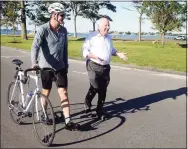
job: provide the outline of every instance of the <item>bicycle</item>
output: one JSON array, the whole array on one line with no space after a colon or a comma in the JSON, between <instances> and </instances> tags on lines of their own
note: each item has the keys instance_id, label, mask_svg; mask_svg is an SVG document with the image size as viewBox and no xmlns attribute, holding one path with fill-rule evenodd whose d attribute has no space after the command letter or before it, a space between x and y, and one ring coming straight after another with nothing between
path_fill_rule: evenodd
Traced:
<instances>
[{"instance_id":1,"label":"bicycle","mask_svg":"<svg viewBox=\"0 0 188 149\"><path fill-rule=\"evenodd\" d=\"M9 84L8 91L8 95L7 102L9 109L11 118L15 124L22 124L23 122L23 118L28 117L33 117L33 124L36 136L39 140L40 143L45 146L50 146L54 139L55 135L55 123L54 112L50 100L40 92L39 86L39 82L40 74L41 70L54 72L53 73L55 74L55 71L51 68L44 68L42 69L38 67L26 69L27 70L22 70L21 66L23 63L20 59L15 59L11 62L16 65L16 72L14 76L14 81ZM36 86L33 94L30 100L26 106L26 99L24 95L24 84L26 84L30 79L31 78L36 81L35 82ZM48 106L45 109L42 103L43 100L46 100ZM29 71L36 72L35 75L28 74ZM39 133L42 129L42 132L44 129L44 134ZM32 112L28 112L30 108L32 108ZM55 81L55 75L54 76L53 80ZM42 126L42 128L37 129L39 128L38 127ZM51 128L50 130L49 132L49 128ZM15 95L18 94L18 96Z\"/></svg>"}]
</instances>

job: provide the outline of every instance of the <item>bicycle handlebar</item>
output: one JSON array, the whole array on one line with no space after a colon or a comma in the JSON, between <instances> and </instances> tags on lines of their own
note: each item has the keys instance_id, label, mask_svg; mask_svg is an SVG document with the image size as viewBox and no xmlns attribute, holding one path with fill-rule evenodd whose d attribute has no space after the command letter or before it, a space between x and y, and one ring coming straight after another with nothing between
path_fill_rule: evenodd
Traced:
<instances>
[{"instance_id":1,"label":"bicycle handlebar","mask_svg":"<svg viewBox=\"0 0 188 149\"><path fill-rule=\"evenodd\" d=\"M31 68L27 68L29 69L24 70L24 75L22 80L21 80L24 85L27 81L28 77L27 78L27 73L30 71L37 71L35 72L40 71L51 71L53 73L54 77L53 76L52 80L55 81L57 80L56 75L56 73L54 69L52 68L41 68L37 66L38 67Z\"/></svg>"},{"instance_id":2,"label":"bicycle handlebar","mask_svg":"<svg viewBox=\"0 0 188 149\"><path fill-rule=\"evenodd\" d=\"M24 71L24 76L27 77L27 72L32 71L37 71L42 69L38 67L33 67L35 68L29 68L25 70Z\"/></svg>"}]
</instances>

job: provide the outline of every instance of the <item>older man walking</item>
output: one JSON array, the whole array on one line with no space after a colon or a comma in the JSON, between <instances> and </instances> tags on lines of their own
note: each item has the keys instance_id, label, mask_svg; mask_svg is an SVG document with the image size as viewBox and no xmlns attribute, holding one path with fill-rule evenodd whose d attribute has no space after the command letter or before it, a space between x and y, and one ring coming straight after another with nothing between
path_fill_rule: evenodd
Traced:
<instances>
[{"instance_id":1,"label":"older man walking","mask_svg":"<svg viewBox=\"0 0 188 149\"><path fill-rule=\"evenodd\" d=\"M96 114L97 118L102 119L100 118L104 115L103 108L106 96L107 88L108 85L110 81L110 64L111 56L117 56L123 60L127 60L127 57L124 55L127 53L122 53L117 51L113 46L111 37L108 33L110 28L109 20L107 18L103 17L98 20L97 26L98 24L98 30L89 34L85 40L85 41L82 48L83 53L83 57L86 58L86 69L87 69L90 82L90 87L87 94L85 98L85 110L86 114L87 114L91 113L92 101L97 92L98 94L98 101L96 110Z\"/></svg>"}]
</instances>

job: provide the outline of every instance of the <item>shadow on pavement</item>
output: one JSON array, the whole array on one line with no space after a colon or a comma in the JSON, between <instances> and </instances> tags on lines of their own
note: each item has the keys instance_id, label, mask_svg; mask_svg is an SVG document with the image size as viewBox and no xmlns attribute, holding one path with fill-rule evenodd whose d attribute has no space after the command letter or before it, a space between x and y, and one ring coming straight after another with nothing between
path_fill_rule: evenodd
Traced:
<instances>
[{"instance_id":1,"label":"shadow on pavement","mask_svg":"<svg viewBox=\"0 0 188 149\"><path fill-rule=\"evenodd\" d=\"M164 91L148 95L132 99L126 101L125 100L121 98L117 98L116 101L125 101L125 102L115 104L117 103L113 101L107 102L105 104L104 110L110 114L111 115L119 115L123 113L135 113L136 111L147 110L145 111L149 110L150 106L149 105L153 103L160 102L158 101L164 100L169 98L173 98L175 100L178 98L176 97L185 94L187 97L187 88L185 87L180 88L175 90L172 90ZM112 105L109 105L110 104Z\"/></svg>"},{"instance_id":2,"label":"shadow on pavement","mask_svg":"<svg viewBox=\"0 0 188 149\"><path fill-rule=\"evenodd\" d=\"M164 91L148 95L132 99L127 100L120 98L118 98L112 101L106 102L104 107L104 111L108 113L108 115L110 115L107 120L103 121L101 120L99 121L95 119L87 119L79 122L79 123L86 122L81 127L81 132L87 131L91 131L91 130L95 131L97 129L96 127L92 127L92 124L97 123L96 125L97 125L104 122L109 120L115 117L120 119L120 122L114 127L106 131L92 137L85 139L84 139L77 141L73 141L68 143L56 144L52 144L51 147L64 146L79 143L93 139L104 135L111 132L119 127L125 123L126 119L125 117L120 114L127 113L134 113L143 110L148 111L146 110L150 110L150 104L158 102L169 98L173 98L175 100L178 98L176 97L185 94L187 97L187 88L185 87L183 87L178 89L172 90ZM79 115L84 114L84 113L83 109L82 111L72 114L72 117L78 116ZM85 106L84 105L83 103L74 103L76 104L71 104L71 106L81 105ZM60 123L64 121L62 119L63 115L61 115L62 117L58 119L61 121L56 120L58 121L55 122ZM55 132L57 133L65 128L62 128L58 130ZM82 119L82 117L79 118ZM56 108L58 107L53 107Z\"/></svg>"},{"instance_id":3,"label":"shadow on pavement","mask_svg":"<svg viewBox=\"0 0 188 149\"><path fill-rule=\"evenodd\" d=\"M51 144L51 147L56 147L70 145L80 143L86 141L88 141L95 138L102 136L111 132L121 126L126 120L126 118L122 116L115 116L120 119L120 121L117 125L116 123L116 126L112 128L107 130L108 131L103 131L103 132L94 136L88 137L90 138L84 138L80 140L74 140L71 142L59 144ZM97 131L95 130L99 128L95 127L99 125L99 124L104 122L107 121L113 117L109 117L108 119L104 121L95 119L89 119L79 122L79 123L83 122L87 122L82 125L81 126L80 131L79 129L80 135L81 136L83 132L93 131ZM65 128L62 128L58 130L57 129L56 133L64 129Z\"/></svg>"}]
</instances>

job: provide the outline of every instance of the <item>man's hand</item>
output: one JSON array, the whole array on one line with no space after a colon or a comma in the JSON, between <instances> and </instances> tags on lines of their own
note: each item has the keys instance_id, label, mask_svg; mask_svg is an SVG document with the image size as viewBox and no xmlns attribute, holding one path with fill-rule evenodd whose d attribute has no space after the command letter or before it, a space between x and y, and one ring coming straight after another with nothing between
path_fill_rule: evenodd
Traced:
<instances>
[{"instance_id":1,"label":"man's hand","mask_svg":"<svg viewBox=\"0 0 188 149\"><path fill-rule=\"evenodd\" d=\"M90 52L87 57L90 58L92 58L98 60L102 63L104 63L105 60L97 56Z\"/></svg>"},{"instance_id":2,"label":"man's hand","mask_svg":"<svg viewBox=\"0 0 188 149\"><path fill-rule=\"evenodd\" d=\"M35 62L37 63L33 63L31 68L39 67L38 66L38 61Z\"/></svg>"},{"instance_id":3,"label":"man's hand","mask_svg":"<svg viewBox=\"0 0 188 149\"><path fill-rule=\"evenodd\" d=\"M104 59L97 57L97 59L101 62L105 61L104 60Z\"/></svg>"},{"instance_id":4,"label":"man's hand","mask_svg":"<svg viewBox=\"0 0 188 149\"><path fill-rule=\"evenodd\" d=\"M97 57L97 60L99 60L100 64L103 65L107 62L103 59L99 57Z\"/></svg>"},{"instance_id":5,"label":"man's hand","mask_svg":"<svg viewBox=\"0 0 188 149\"><path fill-rule=\"evenodd\" d=\"M103 59L98 57L92 53L90 52L87 57L90 58L96 59L102 62L103 61L105 61Z\"/></svg>"},{"instance_id":6,"label":"man's hand","mask_svg":"<svg viewBox=\"0 0 188 149\"><path fill-rule=\"evenodd\" d=\"M32 68L36 68L38 66L36 65L32 65L31 69Z\"/></svg>"},{"instance_id":7,"label":"man's hand","mask_svg":"<svg viewBox=\"0 0 188 149\"><path fill-rule=\"evenodd\" d=\"M124 56L128 53L123 53L120 52L116 53L118 57L126 61L127 60L128 60L127 56Z\"/></svg>"},{"instance_id":8,"label":"man's hand","mask_svg":"<svg viewBox=\"0 0 188 149\"><path fill-rule=\"evenodd\" d=\"M32 64L31 68L37 68L38 66L38 64ZM33 73L35 73L35 71L30 71Z\"/></svg>"}]
</instances>

